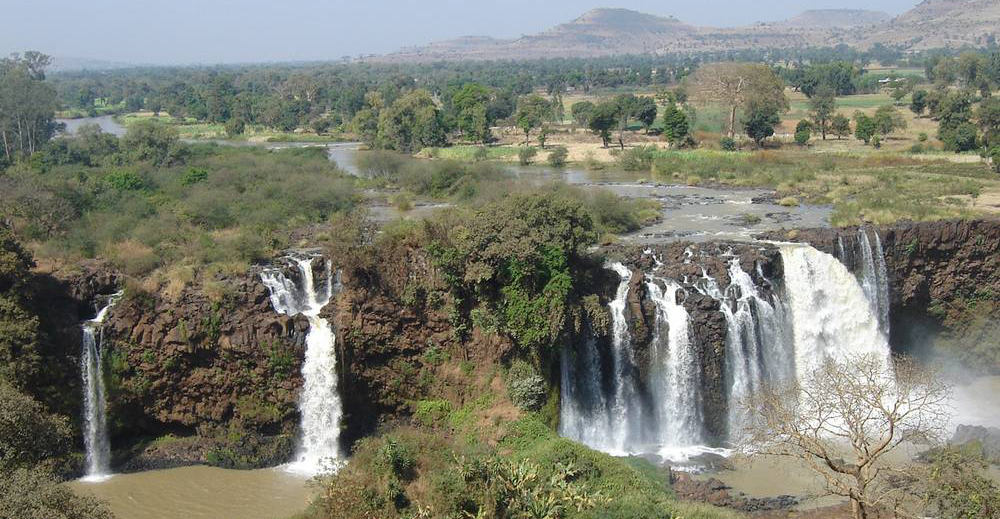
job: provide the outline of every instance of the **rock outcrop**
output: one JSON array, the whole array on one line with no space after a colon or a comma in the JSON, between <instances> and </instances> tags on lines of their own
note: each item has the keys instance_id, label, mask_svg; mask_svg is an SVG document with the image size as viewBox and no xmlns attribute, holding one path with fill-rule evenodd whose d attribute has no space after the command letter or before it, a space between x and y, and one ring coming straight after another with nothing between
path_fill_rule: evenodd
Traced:
<instances>
[{"instance_id":1,"label":"rock outcrop","mask_svg":"<svg viewBox=\"0 0 1000 519\"><path fill-rule=\"evenodd\" d=\"M271 307L268 291L254 271L241 277L216 280L223 291L213 301L198 287L189 287L173 300L139 291L128 292L111 311L104 332L109 394L109 416L113 435L123 437L159 436L168 433L212 435L229 428L275 435L292 433L297 423L297 395L302 382L300 369L304 353L304 339L308 324L304 318L279 315Z\"/></svg>"}]
</instances>

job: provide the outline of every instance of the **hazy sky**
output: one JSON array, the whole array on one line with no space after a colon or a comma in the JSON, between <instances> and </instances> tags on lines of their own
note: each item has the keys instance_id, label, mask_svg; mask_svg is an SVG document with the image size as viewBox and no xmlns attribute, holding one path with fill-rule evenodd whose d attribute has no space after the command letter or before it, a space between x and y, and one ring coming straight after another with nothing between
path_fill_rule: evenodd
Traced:
<instances>
[{"instance_id":1,"label":"hazy sky","mask_svg":"<svg viewBox=\"0 0 1000 519\"><path fill-rule=\"evenodd\" d=\"M455 0L63 0L0 0L0 11L4 17L0 34L0 53L34 49L56 56L67 56L136 63L212 63L334 59L346 55L390 52L404 46L465 35L487 35L509 38L533 33L572 19L594 7L623 7L660 15L672 15L696 25L732 26L787 18L804 9L830 7L880 9L896 15L912 7L918 0L778 0L753 2L745 0L619 0L593 1L555 0L504 0L467 2Z\"/></svg>"}]
</instances>

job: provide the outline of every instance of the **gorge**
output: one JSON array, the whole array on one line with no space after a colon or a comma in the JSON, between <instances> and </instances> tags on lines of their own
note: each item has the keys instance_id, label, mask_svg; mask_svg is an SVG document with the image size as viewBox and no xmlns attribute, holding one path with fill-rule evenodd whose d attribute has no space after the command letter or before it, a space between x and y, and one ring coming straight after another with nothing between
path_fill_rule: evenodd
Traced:
<instances>
[{"instance_id":1,"label":"gorge","mask_svg":"<svg viewBox=\"0 0 1000 519\"><path fill-rule=\"evenodd\" d=\"M926 353L935 349L930 335L915 343L913 324L945 337L960 319L931 310L939 306L955 307L965 298L1000 285L994 253L1000 243L1000 225L987 221L955 221L878 227L767 232L757 242L713 242L607 246L600 254L609 263L597 266L586 287L601 304L558 356L555 383L560 388L559 433L605 452L655 454L675 465L698 464L700 454L727 454L743 419L735 403L767 381L793 379L819 357L865 351L886 355L891 351ZM302 463L314 474L322 458L340 459L360 439L414 414L408 402L439 394L459 404L471 376L435 371L438 381L426 382L428 351L460 351L447 312L407 303L406 281L435 275L420 250L391 250L379 261L358 263L335 250L296 253L225 281L230 290L217 303L195 288L171 299L139 300L124 298L106 314L104 343L112 346L108 393L108 423L115 452L111 467L120 472L201 464L246 468ZM489 367L511 349L504 340L475 330L465 349L469 361ZM217 367L223 362L241 362L254 377L240 379ZM123 446L143 436L173 435L177 440ZM312 378L310 363L329 379ZM344 265L339 277L331 265ZM108 277L97 270L89 278Z\"/></svg>"}]
</instances>

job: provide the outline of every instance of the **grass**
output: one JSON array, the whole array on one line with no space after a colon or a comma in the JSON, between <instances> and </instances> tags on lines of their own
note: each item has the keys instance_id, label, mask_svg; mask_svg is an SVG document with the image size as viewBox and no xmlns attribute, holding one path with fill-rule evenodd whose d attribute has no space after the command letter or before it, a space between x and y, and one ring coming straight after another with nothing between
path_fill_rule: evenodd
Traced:
<instances>
[{"instance_id":1,"label":"grass","mask_svg":"<svg viewBox=\"0 0 1000 519\"><path fill-rule=\"evenodd\" d=\"M477 145L455 145L455 146L436 148L425 148L418 153L418 156L423 157L470 162L476 161L476 153L483 148ZM518 147L512 147L486 146L486 160L505 161L516 161L518 158Z\"/></svg>"},{"instance_id":2,"label":"grass","mask_svg":"<svg viewBox=\"0 0 1000 519\"><path fill-rule=\"evenodd\" d=\"M350 140L350 136L338 133L318 135L314 133L286 132L275 131L269 128L259 125L248 125L242 135L231 137L226 133L224 124L201 122L193 118L177 118L164 114L154 118L159 122L173 126L179 131L180 138L192 140L203 139L215 139L239 141L254 141L274 143L289 142L314 142L318 143L341 142ZM119 122L127 128L138 121L153 118L153 114L146 112L124 114L118 117Z\"/></svg>"},{"instance_id":3,"label":"grass","mask_svg":"<svg viewBox=\"0 0 1000 519\"><path fill-rule=\"evenodd\" d=\"M766 151L729 153L709 150L677 151L660 150L654 153L652 172L655 178L670 181L702 184L775 189L784 206L800 203L833 205L832 224L837 225L851 225L866 222L885 224L906 218L918 221L975 216L975 212L966 201L954 198L981 193L985 189L1000 189L994 175L981 164L956 164L942 160L922 159L891 153L817 153L781 151Z\"/></svg>"}]
</instances>

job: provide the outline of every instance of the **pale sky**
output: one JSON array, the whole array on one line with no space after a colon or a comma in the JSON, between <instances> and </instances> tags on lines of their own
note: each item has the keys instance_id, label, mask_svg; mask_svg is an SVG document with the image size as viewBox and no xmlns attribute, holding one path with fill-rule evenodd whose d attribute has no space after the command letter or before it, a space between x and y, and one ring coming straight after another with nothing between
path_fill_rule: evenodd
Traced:
<instances>
[{"instance_id":1,"label":"pale sky","mask_svg":"<svg viewBox=\"0 0 1000 519\"><path fill-rule=\"evenodd\" d=\"M622 7L663 16L672 15L694 25L729 26L784 19L810 8L859 8L881 10L897 15L914 6L917 0L779 0L754 2L745 0L608 0L602 1L548 0L481 0L473 2L453 0L0 0L0 11L4 18L0 24L0 54L34 49L51 55L148 64L257 62L336 59L345 55L389 53L403 47L466 35L513 37L538 32L576 17L595 7Z\"/></svg>"}]
</instances>

